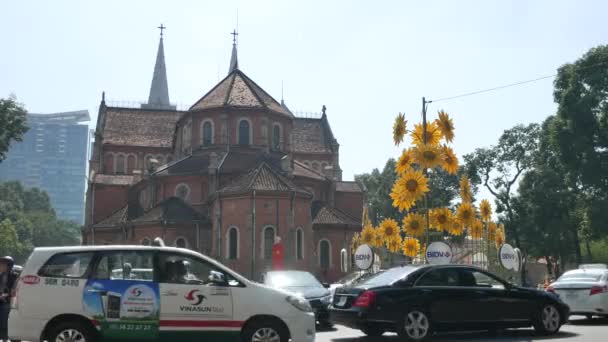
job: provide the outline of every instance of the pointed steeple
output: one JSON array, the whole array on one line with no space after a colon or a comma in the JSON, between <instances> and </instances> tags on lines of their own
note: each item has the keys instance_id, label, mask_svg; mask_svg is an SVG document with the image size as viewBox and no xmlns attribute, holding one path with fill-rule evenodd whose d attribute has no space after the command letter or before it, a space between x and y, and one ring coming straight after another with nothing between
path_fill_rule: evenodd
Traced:
<instances>
[{"instance_id":1,"label":"pointed steeple","mask_svg":"<svg viewBox=\"0 0 608 342\"><path fill-rule=\"evenodd\" d=\"M169 100L167 76L165 63L163 39L163 30L167 28L161 24L159 28L161 32L158 50L154 70L153 77L150 89L148 104L142 104L141 108L150 109L175 109L176 107L171 105Z\"/></svg>"},{"instance_id":2,"label":"pointed steeple","mask_svg":"<svg viewBox=\"0 0 608 342\"><path fill-rule=\"evenodd\" d=\"M236 37L238 36L238 31L237 33L235 29L231 34L232 36L233 34L233 45L230 63L229 72L230 73L237 69L238 69L237 47L237 41Z\"/></svg>"}]
</instances>

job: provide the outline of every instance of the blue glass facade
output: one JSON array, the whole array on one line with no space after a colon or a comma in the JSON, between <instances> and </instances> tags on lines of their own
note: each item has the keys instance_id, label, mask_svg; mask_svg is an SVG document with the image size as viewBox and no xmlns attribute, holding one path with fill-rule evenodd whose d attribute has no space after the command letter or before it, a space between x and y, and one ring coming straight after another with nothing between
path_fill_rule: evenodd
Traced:
<instances>
[{"instance_id":1,"label":"blue glass facade","mask_svg":"<svg viewBox=\"0 0 608 342\"><path fill-rule=\"evenodd\" d=\"M28 114L28 125L30 129L25 135L22 142L12 143L6 159L0 163L0 181L20 181L25 187L37 187L45 191L49 194L53 208L59 218L72 221L83 225L84 219L87 155L89 142L89 129L86 123L90 120L88 110L74 112L51 114Z\"/></svg>"}]
</instances>

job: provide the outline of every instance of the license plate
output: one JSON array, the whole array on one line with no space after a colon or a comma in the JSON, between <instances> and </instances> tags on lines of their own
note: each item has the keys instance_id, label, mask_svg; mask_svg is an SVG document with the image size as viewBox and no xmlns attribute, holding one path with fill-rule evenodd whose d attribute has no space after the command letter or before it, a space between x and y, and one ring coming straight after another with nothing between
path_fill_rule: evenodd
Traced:
<instances>
[{"instance_id":1,"label":"license plate","mask_svg":"<svg viewBox=\"0 0 608 342\"><path fill-rule=\"evenodd\" d=\"M568 299L574 299L578 298L578 294L576 293L566 293L564 297Z\"/></svg>"},{"instance_id":2,"label":"license plate","mask_svg":"<svg viewBox=\"0 0 608 342\"><path fill-rule=\"evenodd\" d=\"M336 305L341 307L346 305L347 297L345 296L341 296L339 300Z\"/></svg>"}]
</instances>

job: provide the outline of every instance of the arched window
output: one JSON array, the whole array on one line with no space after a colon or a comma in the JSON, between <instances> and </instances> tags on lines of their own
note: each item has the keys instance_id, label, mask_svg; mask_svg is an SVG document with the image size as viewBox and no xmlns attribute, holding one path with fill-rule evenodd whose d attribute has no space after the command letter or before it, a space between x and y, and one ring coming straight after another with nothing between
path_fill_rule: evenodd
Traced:
<instances>
[{"instance_id":1,"label":"arched window","mask_svg":"<svg viewBox=\"0 0 608 342\"><path fill-rule=\"evenodd\" d=\"M331 262L331 246L329 241L325 239L319 241L319 264L322 270L327 270L330 268Z\"/></svg>"},{"instance_id":2,"label":"arched window","mask_svg":"<svg viewBox=\"0 0 608 342\"><path fill-rule=\"evenodd\" d=\"M306 167L310 168L311 166L309 161L304 161L303 163Z\"/></svg>"},{"instance_id":3,"label":"arched window","mask_svg":"<svg viewBox=\"0 0 608 342\"><path fill-rule=\"evenodd\" d=\"M154 158L158 161L158 165L156 166L160 166L165 164L164 161L164 156L162 155L158 155Z\"/></svg>"},{"instance_id":4,"label":"arched window","mask_svg":"<svg viewBox=\"0 0 608 342\"><path fill-rule=\"evenodd\" d=\"M347 250L343 248L340 253L340 258L341 272L345 273L348 272L348 255Z\"/></svg>"},{"instance_id":5,"label":"arched window","mask_svg":"<svg viewBox=\"0 0 608 342\"><path fill-rule=\"evenodd\" d=\"M137 160L135 155L131 154L132 155L128 155L127 160L127 174L132 174L133 172L137 167Z\"/></svg>"},{"instance_id":6,"label":"arched window","mask_svg":"<svg viewBox=\"0 0 608 342\"><path fill-rule=\"evenodd\" d=\"M208 146L212 144L213 142L213 129L211 121L206 121L203 123L202 132L202 140L203 146Z\"/></svg>"},{"instance_id":7,"label":"arched window","mask_svg":"<svg viewBox=\"0 0 608 342\"><path fill-rule=\"evenodd\" d=\"M263 257L268 260L272 259L272 248L274 244L275 236L275 231L273 227L266 227L263 232L263 243L264 241L263 249Z\"/></svg>"},{"instance_id":8,"label":"arched window","mask_svg":"<svg viewBox=\"0 0 608 342\"><path fill-rule=\"evenodd\" d=\"M186 239L182 237L177 237L175 241L175 247L182 248L187 248L187 241Z\"/></svg>"},{"instance_id":9,"label":"arched window","mask_svg":"<svg viewBox=\"0 0 608 342\"><path fill-rule=\"evenodd\" d=\"M275 151L279 151L281 146L281 129L279 125L275 125L273 126L272 145L272 149Z\"/></svg>"},{"instance_id":10,"label":"arched window","mask_svg":"<svg viewBox=\"0 0 608 342\"><path fill-rule=\"evenodd\" d=\"M181 183L176 186L175 191L175 196L185 201L185 202L189 202L190 200L190 188L187 184L183 183Z\"/></svg>"},{"instance_id":11,"label":"arched window","mask_svg":"<svg viewBox=\"0 0 608 342\"><path fill-rule=\"evenodd\" d=\"M239 232L237 227L232 227L228 229L227 250L227 255L228 259L233 260L235 260L239 258Z\"/></svg>"},{"instance_id":12,"label":"arched window","mask_svg":"<svg viewBox=\"0 0 608 342\"><path fill-rule=\"evenodd\" d=\"M124 154L119 154L116 156L116 160L115 173L118 174L125 174L126 172L126 158Z\"/></svg>"},{"instance_id":13,"label":"arched window","mask_svg":"<svg viewBox=\"0 0 608 342\"><path fill-rule=\"evenodd\" d=\"M295 253L297 261L298 260L302 260L304 256L303 254L304 248L304 238L303 229L299 227L296 231L296 240L295 238L296 244Z\"/></svg>"},{"instance_id":14,"label":"arched window","mask_svg":"<svg viewBox=\"0 0 608 342\"><path fill-rule=\"evenodd\" d=\"M249 145L250 143L250 125L248 121L246 120L242 120L239 122L238 135L238 144L241 145Z\"/></svg>"},{"instance_id":15,"label":"arched window","mask_svg":"<svg viewBox=\"0 0 608 342\"><path fill-rule=\"evenodd\" d=\"M312 162L312 168L316 171L321 171L320 169L320 165L319 163L315 161L316 162Z\"/></svg>"},{"instance_id":16,"label":"arched window","mask_svg":"<svg viewBox=\"0 0 608 342\"><path fill-rule=\"evenodd\" d=\"M151 245L151 241L150 238L146 237L144 237L141 241L141 245L145 246L149 246Z\"/></svg>"}]
</instances>

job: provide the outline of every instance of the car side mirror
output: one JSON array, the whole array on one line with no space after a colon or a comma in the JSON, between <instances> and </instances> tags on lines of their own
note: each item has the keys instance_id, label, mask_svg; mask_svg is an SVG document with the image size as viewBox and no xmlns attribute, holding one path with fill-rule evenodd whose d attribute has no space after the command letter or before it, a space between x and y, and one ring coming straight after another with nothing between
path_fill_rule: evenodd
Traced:
<instances>
[{"instance_id":1,"label":"car side mirror","mask_svg":"<svg viewBox=\"0 0 608 342\"><path fill-rule=\"evenodd\" d=\"M222 285L226 284L226 280L224 274L223 274L220 272L214 271L210 271L208 278L208 282L213 284Z\"/></svg>"},{"instance_id":2,"label":"car side mirror","mask_svg":"<svg viewBox=\"0 0 608 342\"><path fill-rule=\"evenodd\" d=\"M322 286L325 288L330 288L330 284L328 283L322 283Z\"/></svg>"}]
</instances>

